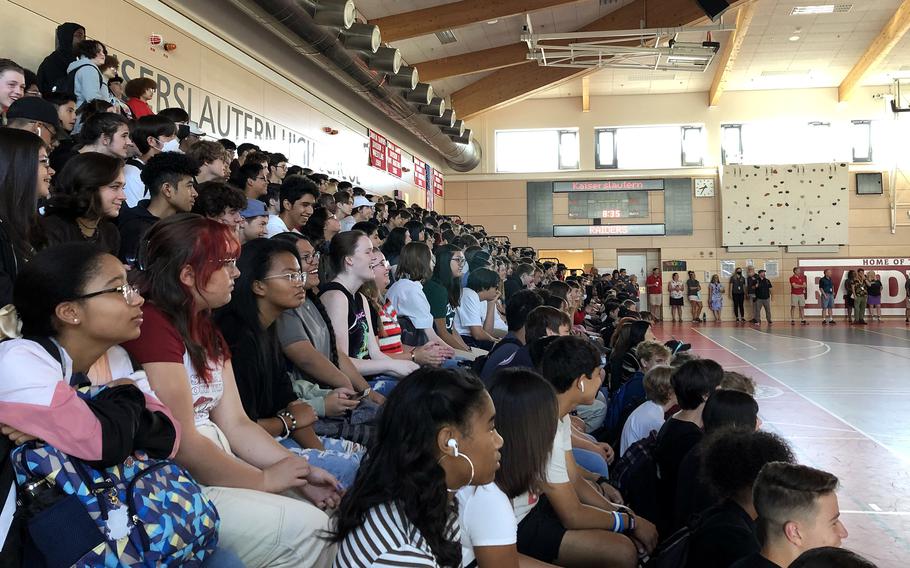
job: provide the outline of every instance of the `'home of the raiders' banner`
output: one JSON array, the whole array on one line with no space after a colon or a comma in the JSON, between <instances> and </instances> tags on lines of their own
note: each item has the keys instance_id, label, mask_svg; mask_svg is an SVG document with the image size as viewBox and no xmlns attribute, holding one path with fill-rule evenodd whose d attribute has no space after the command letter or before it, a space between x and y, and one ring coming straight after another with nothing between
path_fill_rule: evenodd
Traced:
<instances>
[{"instance_id":1,"label":"'home of the raiders' banner","mask_svg":"<svg viewBox=\"0 0 910 568\"><path fill-rule=\"evenodd\" d=\"M818 283L825 269L831 269L831 277L834 283L835 303L835 310L844 308L844 281L848 270L864 269L867 274L871 271L880 276L883 285L882 294L881 311L883 315L904 315L907 297L905 285L910 275L910 258L866 258L844 259L831 258L829 259L800 259L798 263L807 278L808 288L808 297L806 307L806 315L821 315L820 297Z\"/></svg>"}]
</instances>

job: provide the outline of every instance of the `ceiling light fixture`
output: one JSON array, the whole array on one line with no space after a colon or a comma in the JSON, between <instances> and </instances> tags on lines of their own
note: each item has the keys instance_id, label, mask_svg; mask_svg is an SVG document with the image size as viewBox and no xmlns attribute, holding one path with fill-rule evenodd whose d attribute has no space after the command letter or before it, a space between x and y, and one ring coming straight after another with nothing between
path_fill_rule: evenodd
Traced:
<instances>
[{"instance_id":1,"label":"ceiling light fixture","mask_svg":"<svg viewBox=\"0 0 910 568\"><path fill-rule=\"evenodd\" d=\"M790 15L815 15L837 13L842 13L851 12L853 5L851 4L821 4L819 5L814 5L796 6L792 8Z\"/></svg>"},{"instance_id":2,"label":"ceiling light fixture","mask_svg":"<svg viewBox=\"0 0 910 568\"><path fill-rule=\"evenodd\" d=\"M392 86L409 90L413 90L419 83L418 69L408 66L401 66L397 72L389 77L389 84Z\"/></svg>"},{"instance_id":3,"label":"ceiling light fixture","mask_svg":"<svg viewBox=\"0 0 910 568\"><path fill-rule=\"evenodd\" d=\"M799 35L793 35L789 37L789 41L793 42L801 40Z\"/></svg>"},{"instance_id":4,"label":"ceiling light fixture","mask_svg":"<svg viewBox=\"0 0 910 568\"><path fill-rule=\"evenodd\" d=\"M315 21L322 25L344 29L349 29L355 22L355 8L353 0L321 0L313 5L313 16Z\"/></svg>"},{"instance_id":5,"label":"ceiling light fixture","mask_svg":"<svg viewBox=\"0 0 910 568\"><path fill-rule=\"evenodd\" d=\"M343 42L346 48L363 51L369 53L376 53L381 44L381 34L378 26L360 23L355 23L348 29L343 32Z\"/></svg>"},{"instance_id":6,"label":"ceiling light fixture","mask_svg":"<svg viewBox=\"0 0 910 568\"><path fill-rule=\"evenodd\" d=\"M406 99L411 102L426 105L432 101L434 93L432 85L425 83L419 83L413 90L406 95Z\"/></svg>"},{"instance_id":7,"label":"ceiling light fixture","mask_svg":"<svg viewBox=\"0 0 910 568\"><path fill-rule=\"evenodd\" d=\"M369 56L369 67L374 70L394 75L399 71L402 65L402 60L400 51L396 48L384 46L378 49L375 54Z\"/></svg>"}]
</instances>

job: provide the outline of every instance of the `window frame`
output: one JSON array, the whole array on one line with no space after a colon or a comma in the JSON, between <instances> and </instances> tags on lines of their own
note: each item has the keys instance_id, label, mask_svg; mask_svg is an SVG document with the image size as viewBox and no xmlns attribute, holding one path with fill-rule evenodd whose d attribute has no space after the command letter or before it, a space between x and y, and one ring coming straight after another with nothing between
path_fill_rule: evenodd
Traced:
<instances>
[{"instance_id":1,"label":"window frame","mask_svg":"<svg viewBox=\"0 0 910 568\"><path fill-rule=\"evenodd\" d=\"M576 171L580 170L580 147L579 128L575 127L561 127L557 128L508 128L495 130L493 134L494 138L494 169L495 173L542 173L564 171ZM556 136L555 141L556 157L555 161L556 169L547 169L543 170L531 169L501 170L497 151L498 147L498 135L503 134L521 133L524 132L537 132L552 133ZM576 153L576 162L574 167L564 166L561 155L562 141L563 136L570 133L574 134L576 143L578 150Z\"/></svg>"},{"instance_id":2,"label":"window frame","mask_svg":"<svg viewBox=\"0 0 910 568\"><path fill-rule=\"evenodd\" d=\"M851 128L860 125L865 125L867 132L868 147L867 150L867 157L862 159L858 159L856 153L856 147L851 140L851 157L853 163L872 163L874 158L873 151L872 120L851 120Z\"/></svg>"},{"instance_id":3,"label":"window frame","mask_svg":"<svg viewBox=\"0 0 910 568\"><path fill-rule=\"evenodd\" d=\"M743 124L739 123L733 124L721 124L721 161L722 165L741 165L744 161L744 152L742 132ZM728 161L728 157L724 142L727 138L725 134L725 129L735 129L737 134L739 161L737 162L732 162Z\"/></svg>"},{"instance_id":4,"label":"window frame","mask_svg":"<svg viewBox=\"0 0 910 568\"><path fill-rule=\"evenodd\" d=\"M579 129L572 129L566 128L557 130L557 166L559 171L565 171L580 170L580 144ZM563 146L563 136L572 134L574 136L576 148L575 159L574 165L563 165L563 158L561 150Z\"/></svg>"},{"instance_id":5,"label":"window frame","mask_svg":"<svg viewBox=\"0 0 910 568\"><path fill-rule=\"evenodd\" d=\"M704 167L705 148L703 147L698 161L687 161L686 148L686 132L691 131L698 131L702 137L705 135L703 126L684 125L680 127L680 163L681 167ZM702 143L705 140L702 138Z\"/></svg>"},{"instance_id":6,"label":"window frame","mask_svg":"<svg viewBox=\"0 0 910 568\"><path fill-rule=\"evenodd\" d=\"M595 169L618 169L618 153L617 138L618 128L614 127L607 128L595 128ZM601 145L600 138L600 134L610 132L612 136L612 162L608 163L602 163L600 160L600 149Z\"/></svg>"}]
</instances>

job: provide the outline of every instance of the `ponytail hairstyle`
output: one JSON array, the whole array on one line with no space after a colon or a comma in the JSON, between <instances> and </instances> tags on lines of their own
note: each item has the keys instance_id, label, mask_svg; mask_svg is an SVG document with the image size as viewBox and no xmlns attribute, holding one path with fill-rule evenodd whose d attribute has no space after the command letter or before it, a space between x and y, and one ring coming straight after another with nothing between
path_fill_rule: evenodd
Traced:
<instances>
[{"instance_id":1,"label":"ponytail hairstyle","mask_svg":"<svg viewBox=\"0 0 910 568\"><path fill-rule=\"evenodd\" d=\"M347 272L346 259L356 253L356 248L360 239L366 237L366 233L352 230L339 233L331 240L325 266L325 280L322 282L330 282L343 273Z\"/></svg>"},{"instance_id":2,"label":"ponytail hairstyle","mask_svg":"<svg viewBox=\"0 0 910 568\"><path fill-rule=\"evenodd\" d=\"M98 142L102 136L113 137L122 124L130 127L130 122L122 115L110 112L100 112L93 115L85 121L84 125L80 133L83 145L93 144Z\"/></svg>"},{"instance_id":3,"label":"ponytail hairstyle","mask_svg":"<svg viewBox=\"0 0 910 568\"><path fill-rule=\"evenodd\" d=\"M153 225L146 236L147 244L141 263L144 269L140 274L137 282L142 295L166 315L179 333L186 346L191 362L204 382L209 383L212 378L211 360L220 361L230 355L227 344L213 322L209 307L199 310L191 290L180 281L180 273L184 266L190 266L195 274L195 291L200 294L215 272L223 269L225 260L237 257L240 253L240 245L231 227L192 213L184 213L168 217Z\"/></svg>"},{"instance_id":4,"label":"ponytail hairstyle","mask_svg":"<svg viewBox=\"0 0 910 568\"><path fill-rule=\"evenodd\" d=\"M436 282L444 287L448 290L448 300L452 308L459 308L462 288L460 278L453 275L451 268L451 260L455 253L463 251L460 247L450 244L439 246L435 251L436 263L431 280Z\"/></svg>"},{"instance_id":5,"label":"ponytail hairstyle","mask_svg":"<svg viewBox=\"0 0 910 568\"><path fill-rule=\"evenodd\" d=\"M457 514L457 501L449 499L445 479L445 470L439 465L438 434L443 427L454 427L467 433L471 419L482 407L486 394L483 384L474 375L454 370L423 368L401 380L389 396L379 418L375 444L360 465L355 482L343 498L335 517L335 530L330 538L338 543L362 525L369 509L387 503L397 506L403 515L427 541L439 565L448 568L461 566L461 544L447 539L447 526L452 516Z\"/></svg>"}]
</instances>

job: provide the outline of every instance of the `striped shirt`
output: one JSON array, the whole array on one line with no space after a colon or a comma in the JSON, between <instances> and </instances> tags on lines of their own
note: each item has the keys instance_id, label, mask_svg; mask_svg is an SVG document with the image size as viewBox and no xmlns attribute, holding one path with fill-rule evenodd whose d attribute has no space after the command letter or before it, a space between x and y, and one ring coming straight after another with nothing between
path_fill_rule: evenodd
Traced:
<instances>
[{"instance_id":1,"label":"striped shirt","mask_svg":"<svg viewBox=\"0 0 910 568\"><path fill-rule=\"evenodd\" d=\"M379 321L374 317L373 321L374 325L374 329L379 330L377 323L381 326L381 330L378 334L377 340L382 353L389 355L403 353L401 338L401 328L398 322L398 315L392 304L391 300L387 299L382 309L376 315Z\"/></svg>"},{"instance_id":2,"label":"striped shirt","mask_svg":"<svg viewBox=\"0 0 910 568\"><path fill-rule=\"evenodd\" d=\"M335 568L438 568L438 563L429 545L416 527L412 526L405 516L394 503L384 503L368 510L362 525L348 535L340 544L334 565ZM457 519L457 515L453 515L446 530L449 541L460 542L460 531Z\"/></svg>"}]
</instances>

